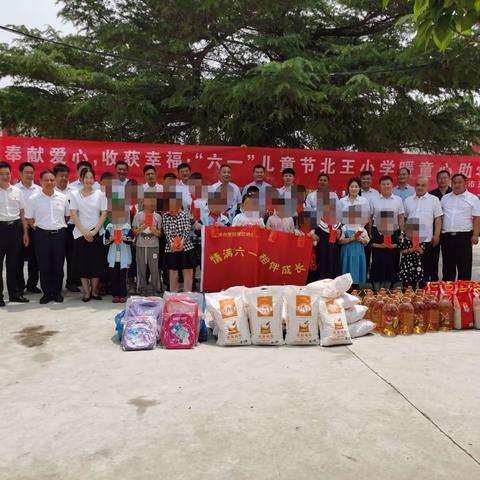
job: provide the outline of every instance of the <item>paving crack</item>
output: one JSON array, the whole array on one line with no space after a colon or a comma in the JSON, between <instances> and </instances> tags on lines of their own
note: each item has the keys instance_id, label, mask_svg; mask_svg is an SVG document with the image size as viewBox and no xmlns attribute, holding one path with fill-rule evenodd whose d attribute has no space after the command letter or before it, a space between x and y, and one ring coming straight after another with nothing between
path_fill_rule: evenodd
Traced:
<instances>
[{"instance_id":1,"label":"paving crack","mask_svg":"<svg viewBox=\"0 0 480 480\"><path fill-rule=\"evenodd\" d=\"M440 432L452 443L475 462L476 464L480 466L480 462L478 459L462 446L451 436L445 431L426 413L419 408L403 393L393 384L386 379L378 372L373 368L356 353L348 347L346 347L353 355L371 371L405 400L409 404L429 422Z\"/></svg>"}]
</instances>

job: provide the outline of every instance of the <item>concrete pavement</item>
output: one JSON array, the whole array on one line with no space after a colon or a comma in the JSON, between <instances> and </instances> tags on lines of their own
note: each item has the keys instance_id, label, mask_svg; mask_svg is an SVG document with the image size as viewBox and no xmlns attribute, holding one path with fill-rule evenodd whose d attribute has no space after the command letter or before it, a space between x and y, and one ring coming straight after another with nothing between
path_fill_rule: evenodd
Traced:
<instances>
[{"instance_id":1,"label":"concrete pavement","mask_svg":"<svg viewBox=\"0 0 480 480\"><path fill-rule=\"evenodd\" d=\"M119 310L108 301L83 303L76 297L67 296L65 304L41 306L37 303L8 306L0 311L0 432L0 478L12 480L81 479L305 479L322 478L341 479L449 479L475 480L480 478L480 349L480 330L391 338L374 335L354 340L353 346L332 348L308 347L217 347L212 341L191 351L122 352L114 337L113 316Z\"/></svg>"}]
</instances>

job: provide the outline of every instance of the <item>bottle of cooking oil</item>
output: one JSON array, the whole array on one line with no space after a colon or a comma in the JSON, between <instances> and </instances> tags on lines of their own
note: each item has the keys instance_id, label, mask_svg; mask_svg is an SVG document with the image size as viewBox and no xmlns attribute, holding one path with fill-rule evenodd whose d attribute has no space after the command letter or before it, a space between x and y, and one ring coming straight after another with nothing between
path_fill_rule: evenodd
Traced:
<instances>
[{"instance_id":1,"label":"bottle of cooking oil","mask_svg":"<svg viewBox=\"0 0 480 480\"><path fill-rule=\"evenodd\" d=\"M426 332L425 325L425 315L426 311L424 303L422 297L417 295L415 296L413 301L414 313L415 323L413 333L418 334L422 334Z\"/></svg>"},{"instance_id":2,"label":"bottle of cooking oil","mask_svg":"<svg viewBox=\"0 0 480 480\"><path fill-rule=\"evenodd\" d=\"M453 327L453 306L447 295L442 295L438 304L439 310L439 331L451 331Z\"/></svg>"},{"instance_id":3,"label":"bottle of cooking oil","mask_svg":"<svg viewBox=\"0 0 480 480\"><path fill-rule=\"evenodd\" d=\"M413 333L415 323L414 308L412 304L410 296L404 296L399 306L399 325L400 323L399 332L402 335L409 335Z\"/></svg>"},{"instance_id":4,"label":"bottle of cooking oil","mask_svg":"<svg viewBox=\"0 0 480 480\"><path fill-rule=\"evenodd\" d=\"M395 299L391 298L385 304L383 308L382 317L382 324L383 326L382 333L386 336L392 337L397 335L398 328L399 322L399 310Z\"/></svg>"}]
</instances>

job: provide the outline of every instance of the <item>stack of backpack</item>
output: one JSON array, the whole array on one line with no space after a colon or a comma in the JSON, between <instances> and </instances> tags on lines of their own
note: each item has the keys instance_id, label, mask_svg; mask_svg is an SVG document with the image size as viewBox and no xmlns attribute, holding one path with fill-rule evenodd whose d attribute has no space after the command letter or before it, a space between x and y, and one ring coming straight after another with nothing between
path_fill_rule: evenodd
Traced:
<instances>
[{"instance_id":1,"label":"stack of backpack","mask_svg":"<svg viewBox=\"0 0 480 480\"><path fill-rule=\"evenodd\" d=\"M198 341L205 341L207 336L207 327L202 317L204 310L204 298L202 294L196 293L187 293L177 294L166 292L164 298L156 297L131 297L128 301L126 309L115 317L116 329L121 339L122 348L126 351L135 350L147 350L154 349L159 342L166 349L186 349L193 348Z\"/></svg>"}]
</instances>

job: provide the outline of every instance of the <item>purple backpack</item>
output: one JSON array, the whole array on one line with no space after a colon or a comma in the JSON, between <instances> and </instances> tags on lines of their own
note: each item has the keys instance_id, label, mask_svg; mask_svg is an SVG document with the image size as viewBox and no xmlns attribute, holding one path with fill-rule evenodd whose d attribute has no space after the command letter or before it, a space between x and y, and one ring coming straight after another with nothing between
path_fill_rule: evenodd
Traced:
<instances>
[{"instance_id":1,"label":"purple backpack","mask_svg":"<svg viewBox=\"0 0 480 480\"><path fill-rule=\"evenodd\" d=\"M157 338L157 324L156 319L145 315L141 316L132 316L128 317L124 325L122 340L122 346L123 350L147 350L156 348Z\"/></svg>"}]
</instances>

